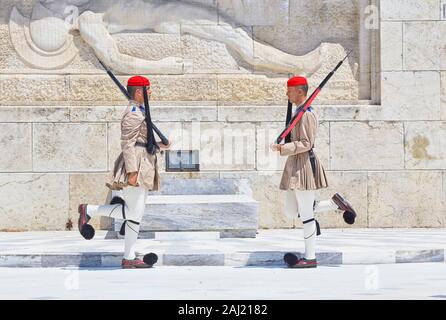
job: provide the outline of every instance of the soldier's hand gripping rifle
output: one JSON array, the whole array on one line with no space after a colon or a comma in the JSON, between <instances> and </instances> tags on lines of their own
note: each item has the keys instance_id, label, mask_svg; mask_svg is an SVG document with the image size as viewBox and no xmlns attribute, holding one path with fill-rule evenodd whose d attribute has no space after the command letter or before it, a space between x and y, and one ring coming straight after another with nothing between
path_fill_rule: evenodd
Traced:
<instances>
[{"instance_id":1,"label":"soldier's hand gripping rifle","mask_svg":"<svg viewBox=\"0 0 446 320\"><path fill-rule=\"evenodd\" d=\"M112 80L117 85L121 92L125 95L128 100L132 100L127 90L126 89L115 76L111 70L106 66L98 59L98 60ZM168 145L169 141L161 132L152 122L152 127L159 137L164 145ZM147 101L148 102L144 101L148 104L145 106L147 114L149 106L148 98ZM151 123L150 115L148 121L150 121ZM149 131L147 135L150 135Z\"/></svg>"},{"instance_id":2,"label":"soldier's hand gripping rifle","mask_svg":"<svg viewBox=\"0 0 446 320\"><path fill-rule=\"evenodd\" d=\"M290 101L288 106L287 123L285 128L280 134L276 140L276 144L280 144L283 140L283 139L287 138L286 141L290 138L286 136L288 136L292 130L297 124L301 119L303 115L306 111L311 105L314 99L315 99L322 89L338 69L348 57L352 51L350 51L343 60L340 61L334 69L334 70L330 72L327 76L304 103L298 107L295 113L290 117L288 116L291 114Z\"/></svg>"}]
</instances>

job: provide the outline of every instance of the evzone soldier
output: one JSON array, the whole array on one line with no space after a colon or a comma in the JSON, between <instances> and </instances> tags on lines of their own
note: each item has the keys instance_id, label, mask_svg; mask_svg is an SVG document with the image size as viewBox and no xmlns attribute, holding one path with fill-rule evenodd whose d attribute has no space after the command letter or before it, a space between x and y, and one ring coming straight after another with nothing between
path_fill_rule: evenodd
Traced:
<instances>
[{"instance_id":1,"label":"evzone soldier","mask_svg":"<svg viewBox=\"0 0 446 320\"><path fill-rule=\"evenodd\" d=\"M127 88L130 99L129 104L122 116L121 123L121 147L122 151L114 163L114 167L110 172L105 185L112 190L122 190L123 198L114 197L109 205L100 205L80 204L78 210L79 214L78 227L83 237L87 239L94 238L94 228L88 224L90 219L96 216L104 216L124 220L125 225L121 230L125 235L125 243L124 254L121 265L124 269L152 267L157 261L157 256L153 253L146 254L143 260L136 257L135 248L145 207L148 191L157 191L160 187L160 180L157 156L161 149L168 149L171 145L171 141L166 145L155 141L150 115L148 101L151 93L149 79L139 76L128 79Z\"/></svg>"},{"instance_id":2,"label":"evzone soldier","mask_svg":"<svg viewBox=\"0 0 446 320\"><path fill-rule=\"evenodd\" d=\"M320 234L319 224L315 219L315 213L332 210L343 210L345 223L354 224L356 214L352 206L337 193L329 200L315 202L315 191L324 188L328 187L325 171L319 159L313 150L319 126L317 115L311 106L303 115L291 132L290 142L282 144L272 143L271 149L280 153L281 156L288 156L283 173L279 189L286 191L286 197L285 212L288 216L295 217L299 216L303 223L305 247L305 256L300 258L289 252L284 257L285 262L289 267L298 268L313 268L317 267L315 248L316 235ZM308 92L308 84L306 78L298 76L288 80L287 87L287 95L291 103L300 106L305 102Z\"/></svg>"}]
</instances>

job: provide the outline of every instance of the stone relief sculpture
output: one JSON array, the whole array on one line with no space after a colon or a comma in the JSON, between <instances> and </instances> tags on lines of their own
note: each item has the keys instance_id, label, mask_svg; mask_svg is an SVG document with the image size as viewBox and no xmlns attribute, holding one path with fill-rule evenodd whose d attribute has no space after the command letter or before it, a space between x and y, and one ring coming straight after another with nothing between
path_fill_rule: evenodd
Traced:
<instances>
[{"instance_id":1,"label":"stone relief sculpture","mask_svg":"<svg viewBox=\"0 0 446 320\"><path fill-rule=\"evenodd\" d=\"M120 0L114 1L105 6L103 12L94 12L88 9L93 2L89 0L41 0L34 5L30 19L26 18L14 6L10 16L10 31L12 43L21 58L34 68L43 69L59 69L68 65L78 53L78 49L74 44L71 32L77 30L82 38L94 51L97 57L114 70L121 73L132 74L140 73L177 74L187 73L192 61L180 57L170 56L157 60L148 60L121 53L112 35L123 31L164 33L171 34L188 34L203 39L221 42L240 56L242 60L257 70L278 73L291 73L309 76L316 72L322 64L322 48L325 43L304 56L295 56L268 45L253 40L249 33L229 18L222 18L216 23L215 14L210 7L187 2L155 0L148 1L138 0Z\"/></svg>"}]
</instances>

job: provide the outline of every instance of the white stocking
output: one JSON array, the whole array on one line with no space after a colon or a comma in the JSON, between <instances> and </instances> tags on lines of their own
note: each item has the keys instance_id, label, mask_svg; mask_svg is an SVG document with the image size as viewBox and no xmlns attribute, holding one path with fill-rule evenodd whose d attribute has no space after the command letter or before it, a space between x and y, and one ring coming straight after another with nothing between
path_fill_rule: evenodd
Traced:
<instances>
[{"instance_id":1,"label":"white stocking","mask_svg":"<svg viewBox=\"0 0 446 320\"><path fill-rule=\"evenodd\" d=\"M298 204L300 217L303 222L310 220L309 222L305 223L303 227L304 229L305 251L305 259L315 259L315 244L317 229L315 220L310 221L314 218L314 214L313 207L315 196L315 190L295 190L295 192Z\"/></svg>"},{"instance_id":2,"label":"white stocking","mask_svg":"<svg viewBox=\"0 0 446 320\"><path fill-rule=\"evenodd\" d=\"M119 219L125 219L125 238L124 259L130 260L135 258L135 246L139 233L141 220L145 209L145 205L147 198L147 190L143 188L129 186L123 189L122 194L123 200L125 201L124 214L123 212L121 204L105 205L98 206L94 205L87 205L87 213L90 217L99 216L104 216Z\"/></svg>"},{"instance_id":3,"label":"white stocking","mask_svg":"<svg viewBox=\"0 0 446 320\"><path fill-rule=\"evenodd\" d=\"M147 198L147 190L143 188L129 186L123 189L123 197L129 209L127 213L126 212L125 238L124 259L131 260L135 258L135 246L138 236L140 228L140 224L145 209L145 205Z\"/></svg>"},{"instance_id":4,"label":"white stocking","mask_svg":"<svg viewBox=\"0 0 446 320\"><path fill-rule=\"evenodd\" d=\"M140 224L136 224L130 221L126 221L125 224L125 242L124 255L124 259L131 260L135 259L136 255L135 254L135 246L139 233L140 228Z\"/></svg>"},{"instance_id":5,"label":"white stocking","mask_svg":"<svg viewBox=\"0 0 446 320\"><path fill-rule=\"evenodd\" d=\"M288 217L293 218L297 218L298 216L298 204L296 198L296 196L294 190L287 190L286 192L285 209L285 213Z\"/></svg>"},{"instance_id":6,"label":"white stocking","mask_svg":"<svg viewBox=\"0 0 446 320\"><path fill-rule=\"evenodd\" d=\"M102 216L114 218L119 219L124 219L123 215L122 206L121 204L115 204L111 205L99 205L101 206L93 205L87 205L87 215L91 217L92 218L96 216ZM128 211L126 207L124 212Z\"/></svg>"},{"instance_id":7,"label":"white stocking","mask_svg":"<svg viewBox=\"0 0 446 320\"><path fill-rule=\"evenodd\" d=\"M337 205L330 199L331 200L316 201L316 204L314 208L314 212L317 213L327 211L331 211L339 209Z\"/></svg>"}]
</instances>

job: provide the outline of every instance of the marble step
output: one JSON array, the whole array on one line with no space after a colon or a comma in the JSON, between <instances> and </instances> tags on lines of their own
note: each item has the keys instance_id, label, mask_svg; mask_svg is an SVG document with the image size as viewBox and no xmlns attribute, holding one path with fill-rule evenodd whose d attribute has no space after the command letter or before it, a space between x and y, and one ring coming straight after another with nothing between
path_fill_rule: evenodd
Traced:
<instances>
[{"instance_id":1,"label":"marble step","mask_svg":"<svg viewBox=\"0 0 446 320\"><path fill-rule=\"evenodd\" d=\"M248 179L235 179L205 178L193 179L171 178L164 178L161 182L161 190L156 192L149 192L149 197L160 195L222 195L241 194L250 195L252 194Z\"/></svg>"},{"instance_id":2,"label":"marble step","mask_svg":"<svg viewBox=\"0 0 446 320\"><path fill-rule=\"evenodd\" d=\"M195 240L215 240L220 238L220 233L218 232L201 232L203 231L195 232L188 232L186 231L182 232L155 232L154 240L165 241L174 241Z\"/></svg>"},{"instance_id":3,"label":"marble step","mask_svg":"<svg viewBox=\"0 0 446 320\"><path fill-rule=\"evenodd\" d=\"M222 237L220 232L194 231L144 231L140 231L139 239L151 239L161 241L196 241L194 240L202 241L206 241L219 239ZM109 231L106 235L106 239L124 239L124 236L121 236L118 231Z\"/></svg>"},{"instance_id":4,"label":"marble step","mask_svg":"<svg viewBox=\"0 0 446 320\"><path fill-rule=\"evenodd\" d=\"M242 194L221 194L219 195L151 195L147 200L145 212L141 223L140 238L156 238L157 232L174 231L198 231L219 232L221 238L232 237L255 237L258 223L258 202L252 199L250 196ZM123 220L115 220L113 224L113 230L109 233L108 237L113 238L121 228Z\"/></svg>"},{"instance_id":5,"label":"marble step","mask_svg":"<svg viewBox=\"0 0 446 320\"><path fill-rule=\"evenodd\" d=\"M341 264L346 265L371 265L405 263L445 263L446 229L434 228L392 229L363 229L349 228L347 229L324 229L322 235L317 240L316 256L320 265L329 265L334 268ZM239 267L250 266L273 267L285 267L283 259L284 254L291 251L300 256L305 253L304 234L302 229L276 229L272 230L261 230L255 239L226 239L178 241L170 240L139 240L136 245L136 252L141 258L145 253L154 252L160 258L155 266L226 266ZM7 232L0 232L0 267L51 267L120 268L124 247L124 240L105 240L106 230L98 230L92 240L86 241L77 230L69 231Z\"/></svg>"}]
</instances>

